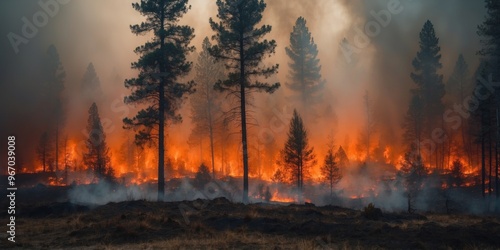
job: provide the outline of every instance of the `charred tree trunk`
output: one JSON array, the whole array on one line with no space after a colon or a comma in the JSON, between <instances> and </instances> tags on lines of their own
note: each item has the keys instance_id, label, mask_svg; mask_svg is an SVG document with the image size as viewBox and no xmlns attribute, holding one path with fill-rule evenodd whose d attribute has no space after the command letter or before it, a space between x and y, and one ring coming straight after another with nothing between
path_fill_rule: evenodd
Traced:
<instances>
[{"instance_id":1,"label":"charred tree trunk","mask_svg":"<svg viewBox=\"0 0 500 250\"><path fill-rule=\"evenodd\" d=\"M488 144L489 147L488 152L489 156L488 158L489 162L489 166L488 183L488 195L491 196L492 190L492 150L493 144L492 146L491 130L488 137ZM491 129L491 126L490 127Z\"/></svg>"},{"instance_id":2,"label":"charred tree trunk","mask_svg":"<svg viewBox=\"0 0 500 250\"><path fill-rule=\"evenodd\" d=\"M246 114L246 107L245 88L246 84L245 73L245 61L244 44L244 40L243 29L240 33L240 67L240 108L241 118L242 138L243 168L244 172L243 181L243 203L248 203L248 174L249 170L248 155L247 139Z\"/></svg>"},{"instance_id":3,"label":"charred tree trunk","mask_svg":"<svg viewBox=\"0 0 500 250\"><path fill-rule=\"evenodd\" d=\"M499 183L498 174L499 162L498 164L499 158L498 151L499 137L500 139L499 132L500 128L499 123L499 111L497 106L496 113L496 131L495 150L495 189L497 199L499 196Z\"/></svg>"},{"instance_id":4,"label":"charred tree trunk","mask_svg":"<svg viewBox=\"0 0 500 250\"><path fill-rule=\"evenodd\" d=\"M482 195L483 199L485 196L485 179L486 175L485 162L485 138L484 133L481 137L481 174L482 180L481 178Z\"/></svg>"},{"instance_id":5,"label":"charred tree trunk","mask_svg":"<svg viewBox=\"0 0 500 250\"><path fill-rule=\"evenodd\" d=\"M165 155L164 140L165 114L165 108L164 104L165 100L165 80L164 76L160 75L159 94L159 134L158 153L159 157L158 162L158 201L163 201L164 195L165 186L164 173L164 159ZM165 16L164 10L162 8L161 15L161 21L160 44L160 50L164 53L165 45L165 32L164 28ZM164 59L160 59L160 74L164 73L166 66L164 62Z\"/></svg>"}]
</instances>

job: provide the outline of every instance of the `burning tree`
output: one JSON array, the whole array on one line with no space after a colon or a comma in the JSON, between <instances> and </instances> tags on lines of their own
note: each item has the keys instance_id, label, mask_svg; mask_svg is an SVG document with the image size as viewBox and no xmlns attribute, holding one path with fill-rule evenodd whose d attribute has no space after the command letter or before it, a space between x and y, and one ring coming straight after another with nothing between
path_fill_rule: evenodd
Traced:
<instances>
[{"instance_id":1,"label":"burning tree","mask_svg":"<svg viewBox=\"0 0 500 250\"><path fill-rule=\"evenodd\" d=\"M221 102L221 96L219 92L215 91L214 86L215 83L224 77L224 67L222 63L218 62L210 55L208 49L212 46L207 36L203 42L202 49L203 49L198 58L198 62L195 66L196 73L195 80L197 84L197 91L190 97L191 105L191 118L195 125L191 133L190 142L195 136L202 145L202 138L208 136L210 144L211 162L212 177L215 178L215 166L214 143L215 128L224 126L220 124Z\"/></svg>"},{"instance_id":2,"label":"burning tree","mask_svg":"<svg viewBox=\"0 0 500 250\"><path fill-rule=\"evenodd\" d=\"M459 159L456 159L452 164L452 169L451 169L449 186L452 186L459 187L463 184L464 180L464 176L463 171L464 167L462 163Z\"/></svg>"},{"instance_id":3,"label":"burning tree","mask_svg":"<svg viewBox=\"0 0 500 250\"><path fill-rule=\"evenodd\" d=\"M344 168L348 166L349 162L348 156L347 155L345 151L342 146L339 146L339 147L336 153L335 154L335 159L337 159L337 166L340 168Z\"/></svg>"},{"instance_id":4,"label":"burning tree","mask_svg":"<svg viewBox=\"0 0 500 250\"><path fill-rule=\"evenodd\" d=\"M38 159L42 165L43 169L43 172L46 172L46 167L50 162L51 155L50 153L51 147L49 139L49 136L47 132L44 132L41 136L38 147L37 148L37 153Z\"/></svg>"},{"instance_id":5,"label":"burning tree","mask_svg":"<svg viewBox=\"0 0 500 250\"><path fill-rule=\"evenodd\" d=\"M189 45L194 35L194 30L188 26L178 25L179 19L191 8L187 4L188 0L176 0L168 1L144 0L139 3L133 3L132 7L146 17L146 22L130 26L132 33L142 35L152 32L154 35L151 40L136 48L134 52L140 55L139 60L131 65L133 69L139 70L138 78L126 79L125 86L133 91L131 95L125 98L125 104L143 104L150 105L139 111L135 117L124 119L125 128L137 130L136 143L142 144L158 139L158 200L163 200L165 187L164 173L165 161L165 125L167 119L174 122L181 122L181 117L177 112L185 95L193 92L194 82L179 83L178 79L187 75L191 71L192 63L187 61L187 53L194 51L194 47Z\"/></svg>"},{"instance_id":6,"label":"burning tree","mask_svg":"<svg viewBox=\"0 0 500 250\"><path fill-rule=\"evenodd\" d=\"M333 142L331 141L328 145L328 149L327 154L325 157L323 167L322 165L321 170L322 176L325 182L329 185L330 190L330 194L332 197L333 193L333 188L335 184L339 182L342 177L341 173L336 161L335 160L335 156L333 150Z\"/></svg>"},{"instance_id":7,"label":"burning tree","mask_svg":"<svg viewBox=\"0 0 500 250\"><path fill-rule=\"evenodd\" d=\"M281 150L280 155L281 159L278 161L278 165L282 165L287 170L291 183L297 183L297 188L300 195L302 194L303 189L304 179L308 176L310 168L316 164L316 161L314 152L314 148L309 146L308 141L308 135L303 123L303 120L295 109L291 120L288 134L288 138L283 149Z\"/></svg>"},{"instance_id":8,"label":"burning tree","mask_svg":"<svg viewBox=\"0 0 500 250\"><path fill-rule=\"evenodd\" d=\"M111 166L109 152L109 148L106 142L106 136L104 132L103 127L99 115L97 106L94 102L89 110L89 116L87 126L87 130L89 134L86 145L87 147L87 151L84 155L83 161L86 166L90 169L92 169L97 180L105 179L110 180L114 179L114 171Z\"/></svg>"},{"instance_id":9,"label":"burning tree","mask_svg":"<svg viewBox=\"0 0 500 250\"><path fill-rule=\"evenodd\" d=\"M247 132L247 96L249 91L264 91L270 94L280 87L280 83L268 84L257 79L252 83L250 77L262 77L267 78L276 73L278 69L278 64L269 67L265 67L261 64L264 58L269 55L275 53L276 43L274 40L269 41L262 38L271 31L271 26L267 25L256 27L261 21L266 5L263 0L249 0L245 1L237 0L217 0L219 23L210 18L210 25L215 34L213 38L217 43L209 49L210 54L219 60L223 60L226 67L229 71L227 79L221 80L216 83L216 88L221 91L226 91L234 95L240 101L239 110L241 126L243 161L243 202L248 202L248 174L249 170L248 157Z\"/></svg>"},{"instance_id":10,"label":"burning tree","mask_svg":"<svg viewBox=\"0 0 500 250\"><path fill-rule=\"evenodd\" d=\"M303 17L299 17L296 22L290 35L290 46L285 48L286 49L286 53L291 60L290 67L290 83L284 84L291 90L298 93L303 107L306 107L314 101L319 102L326 81L321 77L321 66L319 65L318 50L313 38L306 25L306 21Z\"/></svg>"}]
</instances>

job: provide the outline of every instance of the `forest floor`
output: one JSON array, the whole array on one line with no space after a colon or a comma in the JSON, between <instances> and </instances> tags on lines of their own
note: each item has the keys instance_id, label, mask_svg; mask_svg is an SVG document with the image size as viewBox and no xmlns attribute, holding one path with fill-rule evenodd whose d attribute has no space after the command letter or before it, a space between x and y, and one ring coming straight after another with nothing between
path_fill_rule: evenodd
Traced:
<instances>
[{"instance_id":1,"label":"forest floor","mask_svg":"<svg viewBox=\"0 0 500 250\"><path fill-rule=\"evenodd\" d=\"M16 212L16 243L7 242L5 230L1 230L0 249L500 249L500 217L496 216L450 215L425 213L413 215L405 213L384 213L376 220L366 218L361 211L332 206L317 207L313 204L297 205L286 205L259 203L246 205L239 203L232 203L224 198L218 198L210 201L206 200L175 202L128 201L98 206L79 205L66 202L51 202L23 205ZM7 214L4 210L0 218L6 230Z\"/></svg>"}]
</instances>

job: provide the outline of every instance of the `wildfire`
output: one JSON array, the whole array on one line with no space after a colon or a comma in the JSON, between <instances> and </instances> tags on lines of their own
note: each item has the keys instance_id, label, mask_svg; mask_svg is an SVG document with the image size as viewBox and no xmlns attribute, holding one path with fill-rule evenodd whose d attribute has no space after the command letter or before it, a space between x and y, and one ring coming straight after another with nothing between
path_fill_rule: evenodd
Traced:
<instances>
[{"instance_id":1,"label":"wildfire","mask_svg":"<svg viewBox=\"0 0 500 250\"><path fill-rule=\"evenodd\" d=\"M276 202L287 203L293 203L295 202L295 198L294 198L283 196L279 192L277 188L274 192L270 201Z\"/></svg>"}]
</instances>

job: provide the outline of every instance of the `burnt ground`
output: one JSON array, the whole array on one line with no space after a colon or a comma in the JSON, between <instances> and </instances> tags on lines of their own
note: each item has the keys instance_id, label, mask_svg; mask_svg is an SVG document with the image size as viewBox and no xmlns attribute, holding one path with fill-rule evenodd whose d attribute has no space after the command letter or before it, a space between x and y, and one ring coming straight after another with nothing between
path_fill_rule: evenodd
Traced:
<instances>
[{"instance_id":1,"label":"burnt ground","mask_svg":"<svg viewBox=\"0 0 500 250\"><path fill-rule=\"evenodd\" d=\"M31 204L25 204L18 209L16 217L16 244L6 242L5 230L1 230L0 249L354 249L500 249L500 217L494 216L448 215L427 213L415 215L403 213L384 213L377 220L367 219L361 211L332 206L317 207L312 204L298 205L286 205L259 203L246 205L239 203L233 203L224 198L218 198L212 201L204 200L177 202L151 202L142 200L113 203L101 206L78 205L67 202L54 202ZM7 219L6 212L2 210L2 225Z\"/></svg>"}]
</instances>

